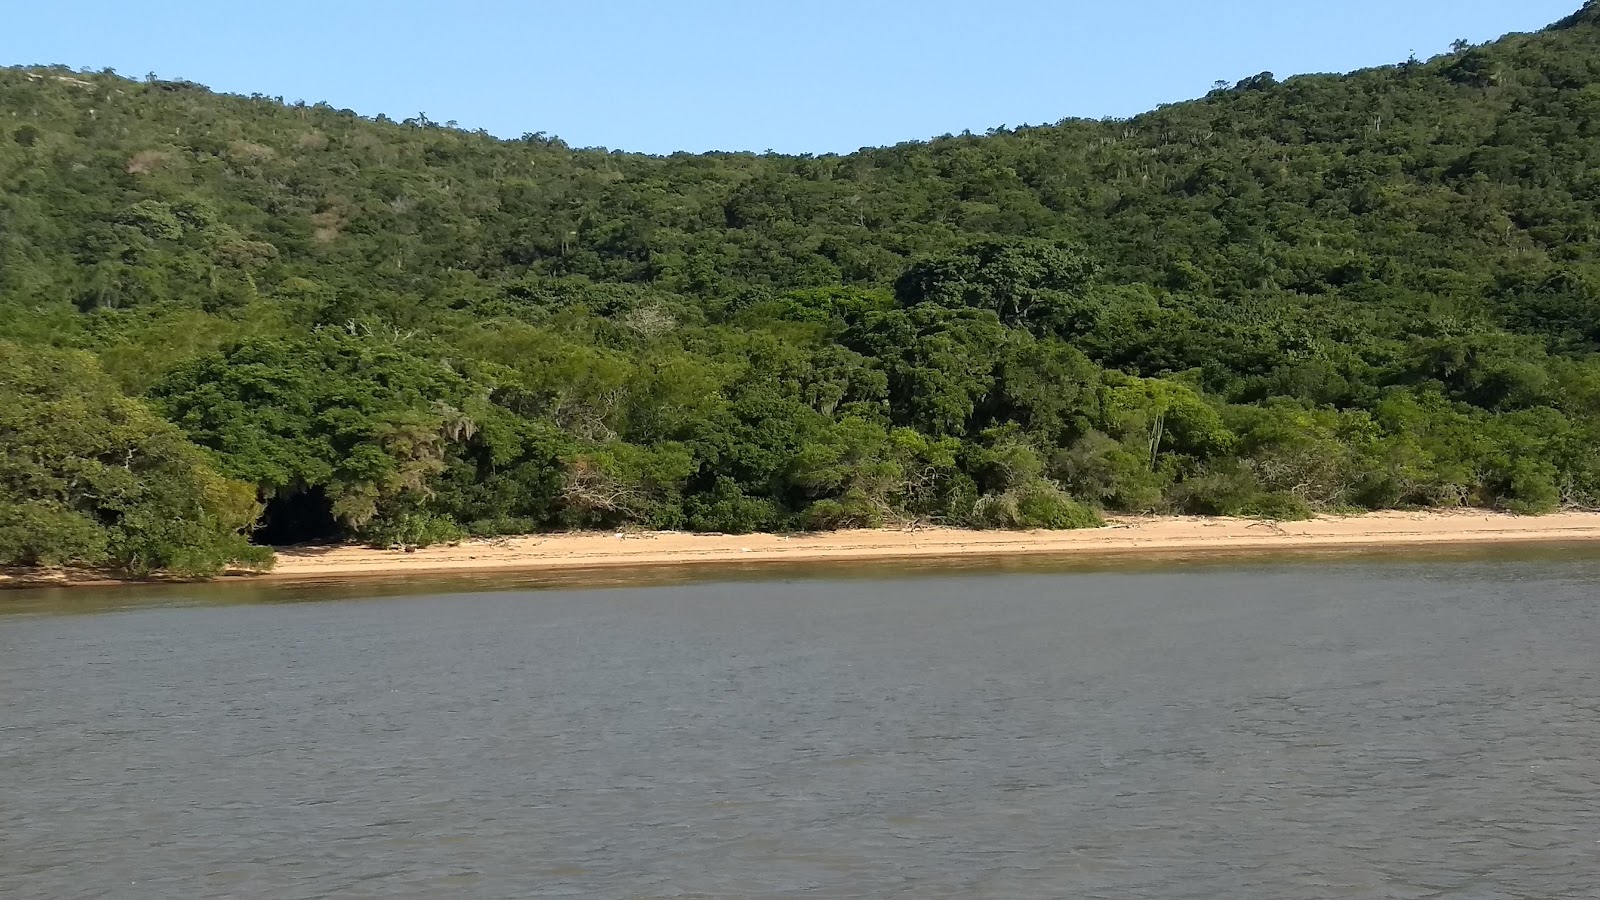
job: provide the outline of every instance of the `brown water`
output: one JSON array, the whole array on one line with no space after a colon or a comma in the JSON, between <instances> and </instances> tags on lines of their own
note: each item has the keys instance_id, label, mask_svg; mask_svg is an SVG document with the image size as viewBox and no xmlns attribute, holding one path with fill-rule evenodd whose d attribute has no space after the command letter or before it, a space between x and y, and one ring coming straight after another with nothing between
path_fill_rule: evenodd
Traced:
<instances>
[{"instance_id":1,"label":"brown water","mask_svg":"<svg viewBox=\"0 0 1600 900\"><path fill-rule=\"evenodd\" d=\"M1600 895L1600 557L1554 551L1493 557L1167 565L1105 570L911 570L862 580L855 572L766 570L711 581L591 589L474 582L500 590L449 594L439 585L322 588L198 587L0 594L0 897L590 897L1585 898Z\"/></svg>"}]
</instances>

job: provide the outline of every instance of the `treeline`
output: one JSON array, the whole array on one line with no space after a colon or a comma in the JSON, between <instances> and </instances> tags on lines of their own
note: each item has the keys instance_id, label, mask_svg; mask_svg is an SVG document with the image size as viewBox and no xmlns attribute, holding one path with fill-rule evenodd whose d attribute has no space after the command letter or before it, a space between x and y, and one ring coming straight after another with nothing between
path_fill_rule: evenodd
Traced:
<instances>
[{"instance_id":1,"label":"treeline","mask_svg":"<svg viewBox=\"0 0 1600 900\"><path fill-rule=\"evenodd\" d=\"M1254 79L1127 121L1072 121L826 157L726 154L651 157L572 147L538 134L507 142L419 120L374 122L327 106L218 95L192 84L39 68L0 70L0 244L0 565L83 564L202 573L269 561L259 544L347 538L385 545L566 528L821 529L914 521L1008 528L1084 527L1108 511L1299 517L1318 511L1469 505L1534 513L1600 499L1600 15L1589 7L1547 31L1354 75Z\"/></svg>"}]
</instances>

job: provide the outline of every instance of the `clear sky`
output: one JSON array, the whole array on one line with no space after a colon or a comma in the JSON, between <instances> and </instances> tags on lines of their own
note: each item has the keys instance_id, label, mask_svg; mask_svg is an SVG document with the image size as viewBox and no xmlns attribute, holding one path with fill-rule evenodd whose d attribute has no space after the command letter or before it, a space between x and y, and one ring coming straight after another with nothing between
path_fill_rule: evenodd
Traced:
<instances>
[{"instance_id":1,"label":"clear sky","mask_svg":"<svg viewBox=\"0 0 1600 900\"><path fill-rule=\"evenodd\" d=\"M272 95L400 118L419 114L508 137L542 130L574 144L650 152L773 149L785 152L838 152L970 129L1051 122L1070 116L1123 116L1204 94L1217 79L1234 81L1265 70L1279 75L1346 70L1442 53L1453 38L1486 41L1509 31L1534 31L1577 10L1582 0L1217 0L1056 0L790 0L565 0L561 2L494 0L272 0L251 2L179 0L0 0L0 65L46 63L191 79L223 91Z\"/></svg>"}]
</instances>

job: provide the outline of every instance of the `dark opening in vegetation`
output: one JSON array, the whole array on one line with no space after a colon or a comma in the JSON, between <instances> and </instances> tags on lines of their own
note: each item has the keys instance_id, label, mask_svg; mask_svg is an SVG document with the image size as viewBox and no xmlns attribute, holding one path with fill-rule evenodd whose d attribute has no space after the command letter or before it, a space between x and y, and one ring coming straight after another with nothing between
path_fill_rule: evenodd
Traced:
<instances>
[{"instance_id":1,"label":"dark opening in vegetation","mask_svg":"<svg viewBox=\"0 0 1600 900\"><path fill-rule=\"evenodd\" d=\"M269 546L284 546L332 540L342 537L342 532L333 514L331 500L321 487L314 487L273 498L266 503L261 525L256 529L251 538L254 544Z\"/></svg>"}]
</instances>

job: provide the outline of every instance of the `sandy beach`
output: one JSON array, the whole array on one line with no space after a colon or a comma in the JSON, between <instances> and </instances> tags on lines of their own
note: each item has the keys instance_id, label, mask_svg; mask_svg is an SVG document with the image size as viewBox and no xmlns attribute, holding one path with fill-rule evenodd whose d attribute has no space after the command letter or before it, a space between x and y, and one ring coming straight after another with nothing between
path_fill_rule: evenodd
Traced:
<instances>
[{"instance_id":1,"label":"sandy beach","mask_svg":"<svg viewBox=\"0 0 1600 900\"><path fill-rule=\"evenodd\" d=\"M1478 510L1442 512L1385 512L1293 522L1174 516L1112 518L1104 528L1056 532L979 531L945 528L855 530L829 533L728 535L665 532L567 533L469 541L408 551L346 546L280 548L275 569L267 574L241 576L239 580L316 581L432 575L629 569L700 564L842 562L1030 556L1080 558L1244 553L1282 551L1348 551L1498 544L1567 544L1600 540L1600 512L1565 512L1546 516L1524 517ZM0 572L0 587L116 583L101 572Z\"/></svg>"},{"instance_id":2,"label":"sandy beach","mask_svg":"<svg viewBox=\"0 0 1600 900\"><path fill-rule=\"evenodd\" d=\"M789 535L705 535L674 533L549 534L404 551L349 547L288 549L280 551L276 570L265 578L310 580L431 573L538 571L740 562L821 562L1030 555L1067 557L1287 550L1384 548L1438 545L1600 541L1600 513L1572 512L1536 517L1521 517L1477 510L1453 512L1386 512L1350 517L1326 517L1304 522L1267 522L1239 519L1182 517L1119 518L1100 529L1059 532L1016 532L931 528L911 530L889 529Z\"/></svg>"}]
</instances>

